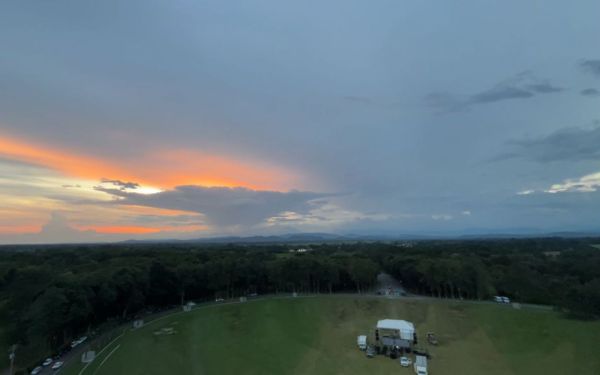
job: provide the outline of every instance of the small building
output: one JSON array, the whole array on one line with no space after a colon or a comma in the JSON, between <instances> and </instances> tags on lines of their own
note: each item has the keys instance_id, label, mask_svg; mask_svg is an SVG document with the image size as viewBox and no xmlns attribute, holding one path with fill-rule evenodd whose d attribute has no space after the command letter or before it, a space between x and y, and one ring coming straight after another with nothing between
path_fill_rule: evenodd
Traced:
<instances>
[{"instance_id":1,"label":"small building","mask_svg":"<svg viewBox=\"0 0 600 375\"><path fill-rule=\"evenodd\" d=\"M189 312L197 305L193 302L191 301L182 306L184 312Z\"/></svg>"},{"instance_id":2,"label":"small building","mask_svg":"<svg viewBox=\"0 0 600 375\"><path fill-rule=\"evenodd\" d=\"M404 320L388 319L378 321L375 333L375 338L379 346L386 347L390 347L409 348L416 343L416 332L413 323Z\"/></svg>"},{"instance_id":3,"label":"small building","mask_svg":"<svg viewBox=\"0 0 600 375\"><path fill-rule=\"evenodd\" d=\"M91 351L86 351L82 353L81 358L81 362L84 363L89 363L93 361L95 359L96 355L95 351L93 351L89 350Z\"/></svg>"}]
</instances>

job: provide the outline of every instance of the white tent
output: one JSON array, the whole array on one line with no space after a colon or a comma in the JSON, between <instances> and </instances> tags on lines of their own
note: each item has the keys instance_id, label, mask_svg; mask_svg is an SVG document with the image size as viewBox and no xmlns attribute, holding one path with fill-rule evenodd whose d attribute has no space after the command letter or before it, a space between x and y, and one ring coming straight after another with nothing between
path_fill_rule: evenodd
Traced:
<instances>
[{"instance_id":1,"label":"white tent","mask_svg":"<svg viewBox=\"0 0 600 375\"><path fill-rule=\"evenodd\" d=\"M414 338L415 329L413 323L403 320L387 319L379 320L377 324L377 329L396 331L398 336L402 339L412 341Z\"/></svg>"}]
</instances>

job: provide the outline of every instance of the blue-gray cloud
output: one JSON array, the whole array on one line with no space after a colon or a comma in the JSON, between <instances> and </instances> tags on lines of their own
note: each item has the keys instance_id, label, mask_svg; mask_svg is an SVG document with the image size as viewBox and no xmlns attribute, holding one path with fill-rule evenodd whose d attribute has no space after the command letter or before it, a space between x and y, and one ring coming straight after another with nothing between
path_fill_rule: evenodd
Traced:
<instances>
[{"instance_id":1,"label":"blue-gray cloud","mask_svg":"<svg viewBox=\"0 0 600 375\"><path fill-rule=\"evenodd\" d=\"M496 158L496 160L500 159L521 158L543 163L561 161L571 161L600 160L600 125L589 128L572 127L558 130L548 135L542 137L529 139L515 140L508 143L511 149L508 153Z\"/></svg>"},{"instance_id":2,"label":"blue-gray cloud","mask_svg":"<svg viewBox=\"0 0 600 375\"><path fill-rule=\"evenodd\" d=\"M429 93L425 98L426 104L442 112L455 112L468 109L476 105L487 104L508 100L523 99L528 99L540 94L549 94L564 91L564 88L552 84L546 79L539 79L531 72L525 71L499 83L490 88L474 94L463 96L448 93L438 92Z\"/></svg>"},{"instance_id":3,"label":"blue-gray cloud","mask_svg":"<svg viewBox=\"0 0 600 375\"><path fill-rule=\"evenodd\" d=\"M600 59L590 59L588 60L583 60L580 64L580 68L581 66L582 70L593 75L600 77Z\"/></svg>"},{"instance_id":4,"label":"blue-gray cloud","mask_svg":"<svg viewBox=\"0 0 600 375\"><path fill-rule=\"evenodd\" d=\"M285 192L252 190L245 188L212 187L192 186L179 186L173 189L154 194L145 195L132 192L125 192L120 189L115 189L96 187L97 191L102 191L121 198L113 203L120 204L128 204L196 212L205 215L207 222L213 225L222 227L241 226L251 226L263 223L269 218L287 211L299 214L306 214L315 207L315 201L332 195L312 192L295 191ZM325 202L317 202L318 205Z\"/></svg>"},{"instance_id":5,"label":"blue-gray cloud","mask_svg":"<svg viewBox=\"0 0 600 375\"><path fill-rule=\"evenodd\" d=\"M580 91L580 93L582 96L591 97L596 97L600 96L600 91L594 88L588 88Z\"/></svg>"}]
</instances>

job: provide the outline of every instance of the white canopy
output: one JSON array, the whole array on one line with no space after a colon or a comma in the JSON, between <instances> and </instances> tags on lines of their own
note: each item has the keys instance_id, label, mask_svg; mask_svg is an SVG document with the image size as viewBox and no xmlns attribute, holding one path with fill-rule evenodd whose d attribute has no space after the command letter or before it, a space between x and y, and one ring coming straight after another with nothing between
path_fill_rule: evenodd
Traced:
<instances>
[{"instance_id":1,"label":"white canopy","mask_svg":"<svg viewBox=\"0 0 600 375\"><path fill-rule=\"evenodd\" d=\"M377 329L395 330L398 331L400 338L406 340L413 340L415 331L413 323L404 320L388 319L379 320L377 324Z\"/></svg>"}]
</instances>

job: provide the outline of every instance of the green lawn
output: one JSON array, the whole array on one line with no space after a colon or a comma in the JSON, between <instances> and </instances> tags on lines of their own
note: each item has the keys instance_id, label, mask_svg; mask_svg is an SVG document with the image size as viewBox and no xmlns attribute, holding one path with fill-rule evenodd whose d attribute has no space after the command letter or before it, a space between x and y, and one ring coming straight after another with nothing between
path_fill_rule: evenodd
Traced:
<instances>
[{"instance_id":1,"label":"green lawn","mask_svg":"<svg viewBox=\"0 0 600 375\"><path fill-rule=\"evenodd\" d=\"M391 300L376 298L336 297L259 300L243 304L203 307L190 313L181 313L147 325L136 331L130 331L110 345L82 374L364 374L412 374L412 370L401 368L398 362L384 357L368 359L355 347L356 336L369 330L380 318L399 318L413 321L421 335L428 331L436 331L441 345L431 349L430 374L545 374L599 374L600 368L597 341L600 336L600 323L565 320L552 311L533 309L514 310L509 306L489 304L458 303L430 300ZM76 365L66 368L61 374L78 374L82 366ZM155 335L163 328L174 329L172 335Z\"/></svg>"}]
</instances>

